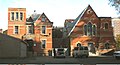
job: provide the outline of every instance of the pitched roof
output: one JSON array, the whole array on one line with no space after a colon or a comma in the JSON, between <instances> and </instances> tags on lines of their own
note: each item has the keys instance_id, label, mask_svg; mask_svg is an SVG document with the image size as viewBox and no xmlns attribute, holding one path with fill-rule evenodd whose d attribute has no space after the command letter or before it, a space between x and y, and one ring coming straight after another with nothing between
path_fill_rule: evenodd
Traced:
<instances>
[{"instance_id":1,"label":"pitched roof","mask_svg":"<svg viewBox=\"0 0 120 65\"><path fill-rule=\"evenodd\" d=\"M27 21L25 22L33 22L33 20L31 16L25 20Z\"/></svg>"},{"instance_id":2,"label":"pitched roof","mask_svg":"<svg viewBox=\"0 0 120 65\"><path fill-rule=\"evenodd\" d=\"M32 14L31 16L33 20L34 21L35 21L42 15L40 14Z\"/></svg>"},{"instance_id":3,"label":"pitched roof","mask_svg":"<svg viewBox=\"0 0 120 65\"><path fill-rule=\"evenodd\" d=\"M88 7L84 9L81 13L75 20L72 25L72 27L68 34L68 36L71 34L75 27L78 23L81 18L87 9L90 5L88 5Z\"/></svg>"},{"instance_id":4,"label":"pitched roof","mask_svg":"<svg viewBox=\"0 0 120 65\"><path fill-rule=\"evenodd\" d=\"M22 42L25 44L28 44L22 40L8 35L0 33L0 40L1 42L0 43L3 44L9 44L7 43L13 44L20 44L21 41ZM18 42L19 42L19 43L18 43Z\"/></svg>"}]
</instances>

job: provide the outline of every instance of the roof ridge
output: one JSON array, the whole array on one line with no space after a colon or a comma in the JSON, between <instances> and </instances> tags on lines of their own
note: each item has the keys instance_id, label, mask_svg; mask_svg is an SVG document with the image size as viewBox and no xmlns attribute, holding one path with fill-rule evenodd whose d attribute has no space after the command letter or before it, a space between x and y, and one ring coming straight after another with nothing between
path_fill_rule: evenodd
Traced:
<instances>
[{"instance_id":1,"label":"roof ridge","mask_svg":"<svg viewBox=\"0 0 120 65\"><path fill-rule=\"evenodd\" d=\"M81 13L75 20L74 23L75 21L75 23L68 35L69 36L72 32L75 27L83 15L84 13L90 5L88 5Z\"/></svg>"}]
</instances>

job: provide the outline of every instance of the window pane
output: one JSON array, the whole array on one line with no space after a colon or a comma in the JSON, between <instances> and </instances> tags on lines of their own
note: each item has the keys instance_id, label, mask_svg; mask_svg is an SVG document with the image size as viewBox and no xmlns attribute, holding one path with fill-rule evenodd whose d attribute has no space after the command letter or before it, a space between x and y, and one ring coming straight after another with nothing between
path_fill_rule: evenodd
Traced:
<instances>
[{"instance_id":1,"label":"window pane","mask_svg":"<svg viewBox=\"0 0 120 65\"><path fill-rule=\"evenodd\" d=\"M45 34L46 32L46 27L44 26L42 26L42 34Z\"/></svg>"},{"instance_id":2,"label":"window pane","mask_svg":"<svg viewBox=\"0 0 120 65\"><path fill-rule=\"evenodd\" d=\"M42 40L42 48L45 48L46 44L46 40Z\"/></svg>"},{"instance_id":3,"label":"window pane","mask_svg":"<svg viewBox=\"0 0 120 65\"><path fill-rule=\"evenodd\" d=\"M12 15L11 19L14 20L14 12L12 12L11 15Z\"/></svg>"},{"instance_id":4,"label":"window pane","mask_svg":"<svg viewBox=\"0 0 120 65\"><path fill-rule=\"evenodd\" d=\"M18 12L16 12L16 18L18 21Z\"/></svg>"},{"instance_id":5,"label":"window pane","mask_svg":"<svg viewBox=\"0 0 120 65\"><path fill-rule=\"evenodd\" d=\"M88 26L88 36L91 36L92 34L92 25L89 21Z\"/></svg>"},{"instance_id":6,"label":"window pane","mask_svg":"<svg viewBox=\"0 0 120 65\"><path fill-rule=\"evenodd\" d=\"M97 34L96 33L96 27L97 26L93 25L93 35Z\"/></svg>"},{"instance_id":7,"label":"window pane","mask_svg":"<svg viewBox=\"0 0 120 65\"><path fill-rule=\"evenodd\" d=\"M32 34L33 33L33 29L32 26L28 26L28 33Z\"/></svg>"},{"instance_id":8,"label":"window pane","mask_svg":"<svg viewBox=\"0 0 120 65\"><path fill-rule=\"evenodd\" d=\"M23 20L23 13L20 13L20 20Z\"/></svg>"},{"instance_id":9,"label":"window pane","mask_svg":"<svg viewBox=\"0 0 120 65\"><path fill-rule=\"evenodd\" d=\"M18 26L15 26L15 34L18 34Z\"/></svg>"},{"instance_id":10,"label":"window pane","mask_svg":"<svg viewBox=\"0 0 120 65\"><path fill-rule=\"evenodd\" d=\"M108 29L108 23L105 23L105 29Z\"/></svg>"}]
</instances>

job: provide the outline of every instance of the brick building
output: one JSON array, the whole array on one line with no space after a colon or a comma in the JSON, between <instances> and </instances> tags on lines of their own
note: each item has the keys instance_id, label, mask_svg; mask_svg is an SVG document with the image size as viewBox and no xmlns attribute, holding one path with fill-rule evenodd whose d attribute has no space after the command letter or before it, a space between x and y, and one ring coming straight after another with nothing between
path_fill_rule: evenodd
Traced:
<instances>
[{"instance_id":1,"label":"brick building","mask_svg":"<svg viewBox=\"0 0 120 65\"><path fill-rule=\"evenodd\" d=\"M70 42L71 52L73 48L80 45L84 46L88 46L89 49L92 49L92 47L95 49L110 49L114 47L115 45L114 37L113 34L113 30L111 21L111 17L98 17L90 5L87 6L89 7L86 7L76 19L66 19L64 24L65 28L64 33L65 34L67 35L65 36L70 38Z\"/></svg>"},{"instance_id":2,"label":"brick building","mask_svg":"<svg viewBox=\"0 0 120 65\"><path fill-rule=\"evenodd\" d=\"M8 8L8 30L7 34L14 37L25 40L31 40L35 43L31 45L33 46L32 47L33 49L35 54L38 55L42 54L47 55L48 55L48 51L51 50L52 50L52 32L53 22L50 21L44 13L40 14L38 14L34 12L30 17L26 18L26 8Z\"/></svg>"},{"instance_id":3,"label":"brick building","mask_svg":"<svg viewBox=\"0 0 120 65\"><path fill-rule=\"evenodd\" d=\"M120 34L120 18L113 18L112 21L113 25L114 35L115 37Z\"/></svg>"}]
</instances>

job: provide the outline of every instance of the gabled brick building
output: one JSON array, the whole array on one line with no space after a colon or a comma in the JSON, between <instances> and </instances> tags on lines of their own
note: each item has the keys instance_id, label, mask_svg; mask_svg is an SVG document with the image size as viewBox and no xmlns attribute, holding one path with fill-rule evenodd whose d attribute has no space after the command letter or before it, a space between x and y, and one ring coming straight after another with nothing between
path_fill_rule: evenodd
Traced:
<instances>
[{"instance_id":1,"label":"gabled brick building","mask_svg":"<svg viewBox=\"0 0 120 65\"><path fill-rule=\"evenodd\" d=\"M65 31L67 36L65 36L70 38L70 42L71 50L71 52L73 48L80 45L84 46L88 46L90 50L91 48L92 50L92 47L99 49L110 49L115 47L115 43L113 34L113 30L111 22L111 17L98 17L90 5L87 6L89 7L86 7L76 19L69 19L65 20L65 24L64 22L65 27Z\"/></svg>"},{"instance_id":2,"label":"gabled brick building","mask_svg":"<svg viewBox=\"0 0 120 65\"><path fill-rule=\"evenodd\" d=\"M34 51L35 54L36 52L36 55L45 54L43 55L48 55L48 51L51 50L52 50L52 32L53 22L50 21L44 13L40 14L38 14L34 12L34 14L33 14L28 18L26 18L26 8L8 8L8 30L7 34L11 36L25 40L33 40L34 44L32 44L32 47Z\"/></svg>"}]
</instances>

